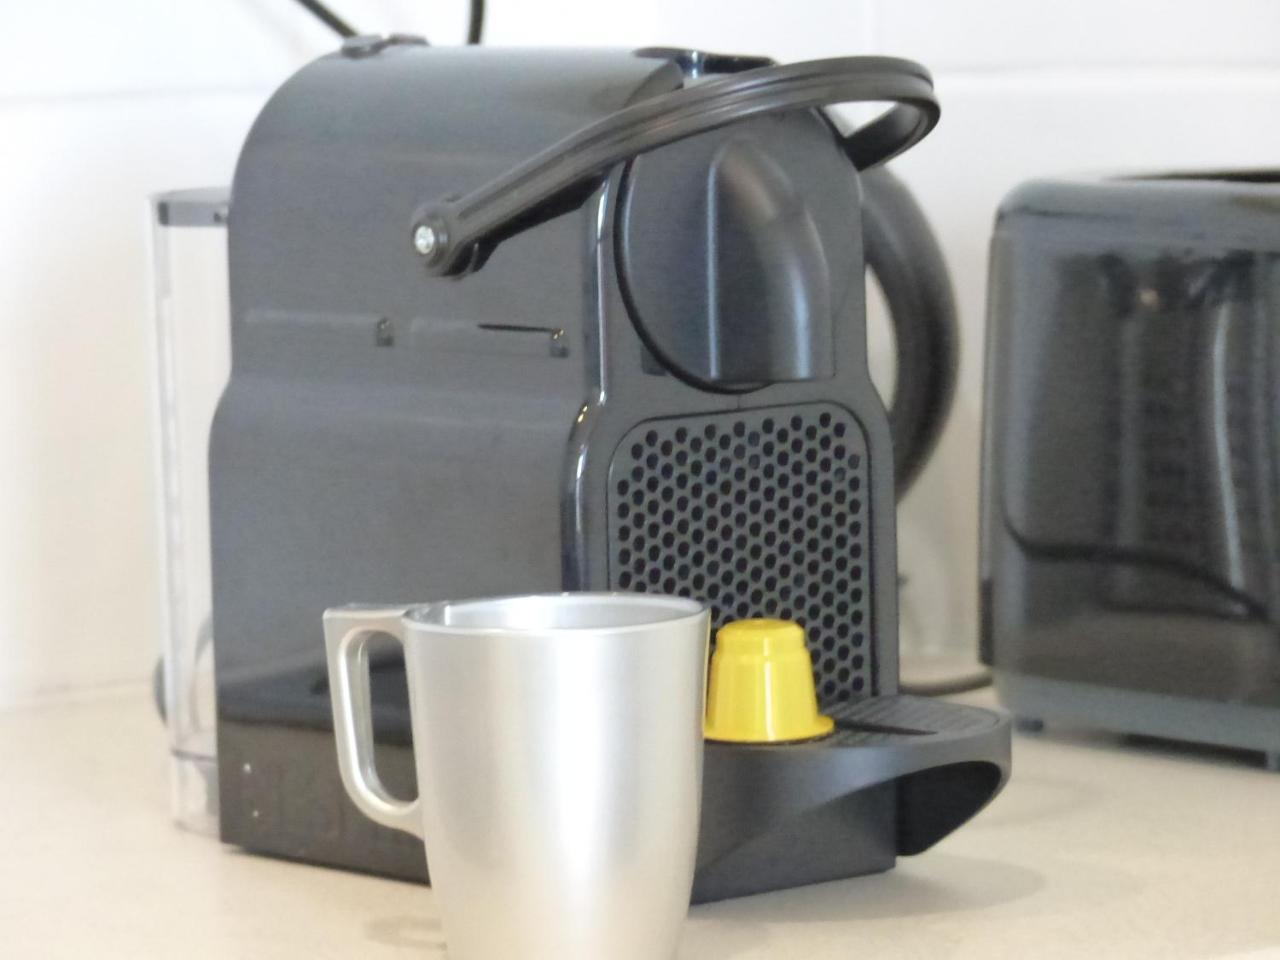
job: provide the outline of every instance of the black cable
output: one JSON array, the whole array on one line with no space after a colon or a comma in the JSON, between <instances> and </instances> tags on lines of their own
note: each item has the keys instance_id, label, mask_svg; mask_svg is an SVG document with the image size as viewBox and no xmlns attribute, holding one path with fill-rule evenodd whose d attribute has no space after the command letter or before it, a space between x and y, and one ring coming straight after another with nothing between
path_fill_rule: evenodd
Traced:
<instances>
[{"instance_id":1,"label":"black cable","mask_svg":"<svg viewBox=\"0 0 1280 960\"><path fill-rule=\"evenodd\" d=\"M470 7L470 14L467 38L467 44L472 45L482 44L485 20L485 0L471 0Z\"/></svg>"},{"instance_id":2,"label":"black cable","mask_svg":"<svg viewBox=\"0 0 1280 960\"><path fill-rule=\"evenodd\" d=\"M357 36L357 31L319 0L296 0L299 4L310 12L319 20L341 37L346 38Z\"/></svg>"},{"instance_id":3,"label":"black cable","mask_svg":"<svg viewBox=\"0 0 1280 960\"><path fill-rule=\"evenodd\" d=\"M295 0L339 36L345 39L360 33L320 0ZM477 45L482 44L486 15L485 0L471 0L466 44Z\"/></svg>"}]
</instances>

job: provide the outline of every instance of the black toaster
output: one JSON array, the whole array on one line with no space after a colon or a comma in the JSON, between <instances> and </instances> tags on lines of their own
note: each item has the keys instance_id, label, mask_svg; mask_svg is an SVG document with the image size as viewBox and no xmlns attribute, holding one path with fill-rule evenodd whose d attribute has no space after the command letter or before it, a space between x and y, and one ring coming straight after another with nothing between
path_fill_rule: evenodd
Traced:
<instances>
[{"instance_id":1,"label":"black toaster","mask_svg":"<svg viewBox=\"0 0 1280 960\"><path fill-rule=\"evenodd\" d=\"M1025 184L1004 201L993 239L988 343L982 539L983 645L1002 699L1029 728L1052 721L1261 751L1280 770L1280 276L1280 181L1273 172L1257 171L1046 180Z\"/></svg>"},{"instance_id":2,"label":"black toaster","mask_svg":"<svg viewBox=\"0 0 1280 960\"><path fill-rule=\"evenodd\" d=\"M708 746L696 900L714 899L887 869L899 854L924 850L985 805L1008 775L1008 724L988 711L898 695L894 451L887 414L867 374L863 171L917 142L938 117L928 72L906 61L867 57L789 65L682 50L554 51L430 48L412 37L359 38L297 73L269 102L248 136L234 180L229 228L233 371L211 429L210 476L221 827L224 840L262 853L425 880L422 844L364 820L344 796L334 757L319 615L352 598L386 602L564 590L656 591L702 599L717 623L752 616L792 617L806 627L821 704L840 724L833 738L793 747ZM372 690L382 779L409 796L414 785L403 665L392 650L375 657ZM820 107L850 100L894 101L894 109L846 137ZM905 472L936 431L938 411L922 411L899 446ZM880 173L881 236L920 216L909 208L894 222L895 185ZM939 289L936 247L925 247L910 298Z\"/></svg>"}]
</instances>

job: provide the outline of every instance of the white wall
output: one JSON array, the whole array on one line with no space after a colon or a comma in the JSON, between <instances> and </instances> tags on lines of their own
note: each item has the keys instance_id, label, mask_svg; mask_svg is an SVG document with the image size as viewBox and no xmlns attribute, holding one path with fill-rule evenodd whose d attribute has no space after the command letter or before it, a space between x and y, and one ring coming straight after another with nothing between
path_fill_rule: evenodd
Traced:
<instances>
[{"instance_id":1,"label":"white wall","mask_svg":"<svg viewBox=\"0 0 1280 960\"><path fill-rule=\"evenodd\" d=\"M150 414L145 197L161 189L228 182L240 141L264 99L297 66L333 46L332 36L289 0L117 0L64 0L58 4L7 4L0 54L0 459L0 704L135 680L148 672L158 647L158 586ZM448 5L386 0L347 0L341 5L352 20L380 30L409 23L444 34L463 30L463 12ZM422 17L423 11L443 6L440 18Z\"/></svg>"},{"instance_id":2,"label":"white wall","mask_svg":"<svg viewBox=\"0 0 1280 960\"><path fill-rule=\"evenodd\" d=\"M145 675L157 648L158 586L148 377L144 196L165 188L227 182L241 138L266 95L291 71L335 42L290 0L65 0L57 4L10 4L0 49L0 387L0 704L135 681ZM904 508L903 537L912 645L972 644L980 356L986 239L998 199L1018 181L1034 174L1095 168L1275 165L1280 152L1280 5L1260 0L1034 3L1013 0L790 0L660 0L622 5L565 0L490 0L490 39L497 44L683 44L791 58L877 51L917 57L934 69L945 116L935 135L896 165L922 199L942 237L962 305L965 339L962 393L941 451ZM465 0L332 0L335 7L364 30L419 30L444 43L464 32Z\"/></svg>"}]
</instances>

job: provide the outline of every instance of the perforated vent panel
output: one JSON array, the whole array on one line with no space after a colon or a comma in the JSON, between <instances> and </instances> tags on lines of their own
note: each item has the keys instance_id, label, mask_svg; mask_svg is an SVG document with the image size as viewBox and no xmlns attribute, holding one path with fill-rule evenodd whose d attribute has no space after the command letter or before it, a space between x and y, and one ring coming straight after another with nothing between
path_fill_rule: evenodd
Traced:
<instances>
[{"instance_id":1,"label":"perforated vent panel","mask_svg":"<svg viewBox=\"0 0 1280 960\"><path fill-rule=\"evenodd\" d=\"M806 628L820 702L830 706L872 692L872 652L868 637L871 607L866 444L861 428L848 412L832 404L808 404L648 422L633 428L616 450L609 476L609 578L612 589L673 594L704 600L712 606L715 629L730 620L765 616L796 620Z\"/></svg>"}]
</instances>

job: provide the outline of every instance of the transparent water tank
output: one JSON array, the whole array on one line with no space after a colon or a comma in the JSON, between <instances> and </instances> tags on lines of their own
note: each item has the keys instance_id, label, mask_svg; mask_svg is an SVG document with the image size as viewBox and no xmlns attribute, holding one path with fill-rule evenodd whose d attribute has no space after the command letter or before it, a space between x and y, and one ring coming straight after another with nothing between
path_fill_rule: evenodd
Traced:
<instances>
[{"instance_id":1,"label":"transparent water tank","mask_svg":"<svg viewBox=\"0 0 1280 960\"><path fill-rule=\"evenodd\" d=\"M216 835L218 820L207 450L211 419L230 372L229 314L226 245L227 189L173 191L152 197L155 406L157 428L163 575L162 699L169 735L173 817L181 827Z\"/></svg>"}]
</instances>

